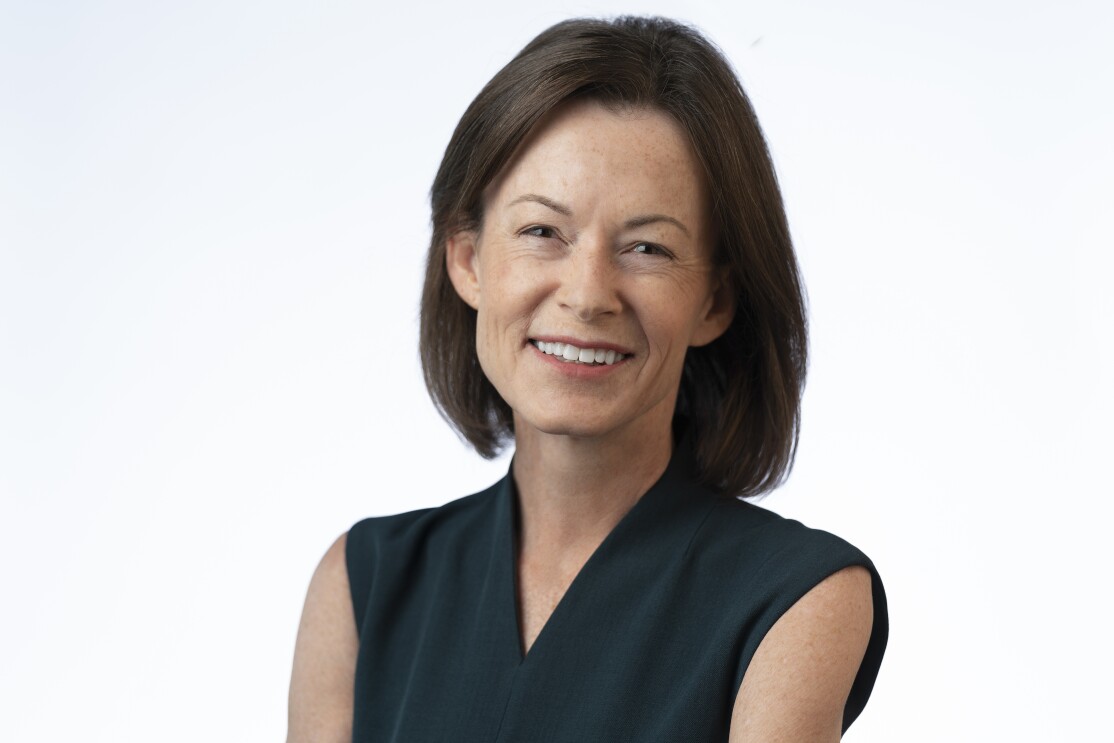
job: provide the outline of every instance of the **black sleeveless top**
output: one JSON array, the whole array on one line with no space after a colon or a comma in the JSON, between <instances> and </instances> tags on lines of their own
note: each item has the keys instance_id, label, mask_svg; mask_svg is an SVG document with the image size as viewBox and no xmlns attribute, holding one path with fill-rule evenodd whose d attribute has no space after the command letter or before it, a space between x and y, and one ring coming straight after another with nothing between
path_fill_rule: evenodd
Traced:
<instances>
[{"instance_id":1,"label":"black sleeveless top","mask_svg":"<svg viewBox=\"0 0 1114 743\"><path fill-rule=\"evenodd\" d=\"M618 523L581 569L524 658L515 606L517 498L511 474L488 489L434 508L359 521L347 535L347 566L360 641L355 684L353 743L510 743L727 742L733 705L747 665L767 631L788 608L828 575L851 565L865 566L873 576L873 633L844 710L844 731L862 711L873 686L887 641L888 621L883 585L870 559L846 541L741 500L716 495L693 482L691 455L676 454L661 478Z\"/></svg>"}]
</instances>

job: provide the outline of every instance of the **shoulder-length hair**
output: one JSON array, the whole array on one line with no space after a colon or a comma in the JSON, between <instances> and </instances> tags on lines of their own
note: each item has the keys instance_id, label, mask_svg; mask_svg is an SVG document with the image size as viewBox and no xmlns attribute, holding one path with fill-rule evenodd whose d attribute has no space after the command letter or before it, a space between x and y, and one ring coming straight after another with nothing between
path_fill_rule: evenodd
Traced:
<instances>
[{"instance_id":1,"label":"shoulder-length hair","mask_svg":"<svg viewBox=\"0 0 1114 743\"><path fill-rule=\"evenodd\" d=\"M799 436L801 399L807 366L807 326L805 298L781 196L768 149L751 104L723 54L696 30L666 18L623 17L613 20L576 19L556 24L535 38L483 88L465 112L451 137L431 190L432 233L421 306L420 352L425 380L434 403L449 423L484 457L493 458L513 437L512 411L481 370L476 353L476 312L457 296L446 270L446 240L458 231L479 229L482 223L482 195L538 121L561 102L587 96L609 106L653 108L672 116L682 127L707 177L718 240L713 252L716 269L733 290L737 310L730 326L716 341L687 351L675 415L684 417L695 451L698 478L722 494L747 497L765 493L779 485L791 469Z\"/></svg>"}]
</instances>

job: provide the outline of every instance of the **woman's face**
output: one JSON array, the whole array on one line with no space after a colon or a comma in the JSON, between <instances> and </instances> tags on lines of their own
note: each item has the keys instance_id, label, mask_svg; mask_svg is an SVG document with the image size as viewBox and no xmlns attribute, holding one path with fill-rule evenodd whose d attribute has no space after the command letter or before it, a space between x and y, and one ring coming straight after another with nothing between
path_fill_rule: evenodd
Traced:
<instances>
[{"instance_id":1,"label":"woman's face","mask_svg":"<svg viewBox=\"0 0 1114 743\"><path fill-rule=\"evenodd\" d=\"M734 307L710 269L714 237L709 212L709 199L699 165L676 121L657 110L612 111L593 101L576 101L557 109L543 121L484 195L484 221L479 233L457 233L448 242L448 270L459 295L477 311L477 352L482 369L514 413L517 436L530 427L546 433L592 438L618 433L659 435L670 426L687 347L708 344L729 325Z\"/></svg>"}]
</instances>

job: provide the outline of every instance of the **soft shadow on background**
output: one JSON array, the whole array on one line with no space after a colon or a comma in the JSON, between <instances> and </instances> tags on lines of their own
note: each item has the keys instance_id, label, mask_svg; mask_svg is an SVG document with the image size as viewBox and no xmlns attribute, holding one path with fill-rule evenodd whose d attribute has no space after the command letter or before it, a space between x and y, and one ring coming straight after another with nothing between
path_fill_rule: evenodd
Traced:
<instances>
[{"instance_id":1,"label":"soft shadow on background","mask_svg":"<svg viewBox=\"0 0 1114 743\"><path fill-rule=\"evenodd\" d=\"M1111 664L1107 511L1113 394L1110 203L1114 197L1112 11L1107 3L963 2L545 3L483 2L376 6L372 3L5 3L0 6L0 500L0 739L15 741L280 740L285 730L285 698L297 621L309 574L329 542L359 518L441 504L501 477L508 461L481 462L438 419L419 380L416 311L428 231L427 190L453 125L482 84L539 30L567 16L657 13L692 21L725 49L752 97L778 166L811 302L813 352L797 466L788 484L762 505L844 537L872 556L888 586L891 641L872 700L847 741L1079 740L1106 726L1105 676Z\"/></svg>"}]
</instances>

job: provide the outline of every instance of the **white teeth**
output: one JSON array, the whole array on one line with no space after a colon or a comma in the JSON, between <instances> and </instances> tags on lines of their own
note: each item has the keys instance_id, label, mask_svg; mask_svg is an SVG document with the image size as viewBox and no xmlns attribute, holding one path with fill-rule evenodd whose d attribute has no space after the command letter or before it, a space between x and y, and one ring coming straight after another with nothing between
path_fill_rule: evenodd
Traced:
<instances>
[{"instance_id":1,"label":"white teeth","mask_svg":"<svg viewBox=\"0 0 1114 743\"><path fill-rule=\"evenodd\" d=\"M544 354L555 356L569 363L596 364L605 364L610 365L625 358L624 355L613 350L586 348L582 349L570 344L555 342L531 341Z\"/></svg>"}]
</instances>

